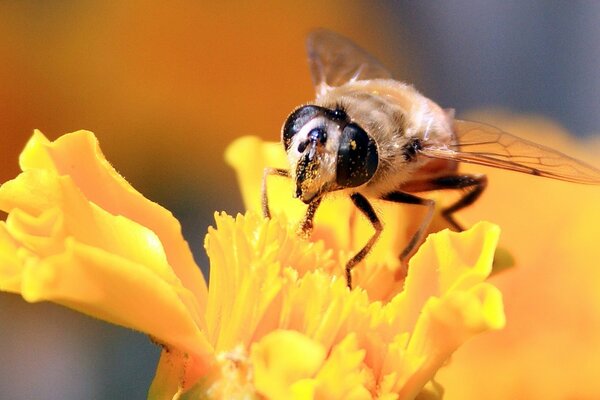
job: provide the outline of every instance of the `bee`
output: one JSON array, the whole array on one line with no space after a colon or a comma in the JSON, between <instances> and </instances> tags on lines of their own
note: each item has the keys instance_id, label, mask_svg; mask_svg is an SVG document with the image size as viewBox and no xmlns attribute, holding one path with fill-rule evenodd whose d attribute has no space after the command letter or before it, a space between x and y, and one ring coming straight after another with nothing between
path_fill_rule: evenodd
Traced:
<instances>
[{"instance_id":1,"label":"bee","mask_svg":"<svg viewBox=\"0 0 600 400\"><path fill-rule=\"evenodd\" d=\"M265 168L262 186L262 206L265 217L270 217L267 193L267 176L274 175L289 177L295 184L293 196L309 206L298 230L307 238L312 231L314 215L323 197L332 192L344 192L372 224L374 233L368 242L346 263L345 271L348 288L352 288L352 269L367 256L383 230L383 224L368 199L377 199L426 207L427 211L417 230L399 256L403 267L422 242L435 211L435 201L417 195L422 192L451 189L462 189L462 196L455 202L442 210L441 214L456 231L463 231L452 214L475 202L486 188L487 178L482 174L463 174L458 171L459 162L472 163L582 184L600 184L600 170L552 149L518 137L486 124L455 119L453 110L445 110L410 85L394 79L380 62L348 39L330 31L321 29L313 32L307 37L307 48L310 71L316 92L315 101L300 106L291 113L283 125L281 140L289 161L290 169Z\"/></svg>"}]
</instances>

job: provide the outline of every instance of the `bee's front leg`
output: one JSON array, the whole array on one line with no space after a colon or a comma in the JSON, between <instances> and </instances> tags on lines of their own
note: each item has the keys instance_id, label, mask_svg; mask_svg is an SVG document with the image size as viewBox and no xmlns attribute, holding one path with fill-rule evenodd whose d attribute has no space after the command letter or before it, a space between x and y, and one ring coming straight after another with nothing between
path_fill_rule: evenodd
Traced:
<instances>
[{"instance_id":1,"label":"bee's front leg","mask_svg":"<svg viewBox=\"0 0 600 400\"><path fill-rule=\"evenodd\" d=\"M271 215L268 203L267 182L267 177L270 175L274 175L286 177L290 177L289 171L285 169L266 167L263 172L262 185L261 184L262 204L262 210L264 218L271 218Z\"/></svg>"}]
</instances>

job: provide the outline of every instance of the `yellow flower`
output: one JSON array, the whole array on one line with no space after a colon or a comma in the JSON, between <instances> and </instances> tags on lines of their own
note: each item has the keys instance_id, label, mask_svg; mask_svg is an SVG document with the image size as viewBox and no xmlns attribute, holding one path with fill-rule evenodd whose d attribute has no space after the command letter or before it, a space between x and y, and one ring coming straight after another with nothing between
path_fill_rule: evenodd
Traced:
<instances>
[{"instance_id":1,"label":"yellow flower","mask_svg":"<svg viewBox=\"0 0 600 400\"><path fill-rule=\"evenodd\" d=\"M234 218L218 213L215 228L210 228L205 244L210 259L210 287L208 288L180 233L180 226L168 211L142 197L114 171L100 152L94 134L82 131L66 135L52 142L36 131L20 158L22 174L0 187L0 208L9 214L5 222L0 222L0 290L21 293L27 301L50 300L105 320L145 332L164 348L148 398L405 399L426 395L439 396L442 391L432 378L464 340L484 331L504 326L501 292L485 281L490 271L500 230L489 223L480 223L462 234L444 231L431 236L413 258L405 281L394 279L397 262L386 247L409 229L393 220L387 226L388 236L357 273L358 288L350 291L339 274L354 245L362 239L360 226L363 222L335 200L319 212L316 237L324 240L311 242L299 239L294 229L293 201L281 198L281 206L291 207L268 221L252 211ZM243 191L249 200L252 186L259 183L244 178ZM239 160L239 142L227 155ZM252 169L262 170L262 159L254 159ZM336 207L335 219L327 214L327 207ZM272 147L257 143L256 151Z\"/></svg>"}]
</instances>

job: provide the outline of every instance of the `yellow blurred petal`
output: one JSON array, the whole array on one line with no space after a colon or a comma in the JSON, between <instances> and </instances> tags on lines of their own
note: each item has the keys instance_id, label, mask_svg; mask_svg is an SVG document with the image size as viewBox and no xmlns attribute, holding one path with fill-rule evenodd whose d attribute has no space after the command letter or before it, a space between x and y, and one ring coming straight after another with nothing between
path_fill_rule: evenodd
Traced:
<instances>
[{"instance_id":1,"label":"yellow blurred petal","mask_svg":"<svg viewBox=\"0 0 600 400\"><path fill-rule=\"evenodd\" d=\"M68 177L61 177L37 170L32 170L21 174L10 183L14 185L3 185L0 189L0 199L9 198L17 204L32 205L28 200L32 193L20 196L21 191L10 189L28 187L38 191L37 199L41 202L43 198L38 192L52 193L52 198L44 197L48 204L36 210L30 209L28 214L19 208L14 208L7 218L7 226L14 237L40 256L50 255L64 247L63 241L70 236L75 237L80 242L104 249L110 252L146 265L167 280L174 282L178 281L167 262L166 254L158 237L149 229L120 215L113 215L86 200L72 180Z\"/></svg>"},{"instance_id":2,"label":"yellow blurred petal","mask_svg":"<svg viewBox=\"0 0 600 400\"><path fill-rule=\"evenodd\" d=\"M27 143L24 149L19 156L19 164L23 172L24 171L32 169L50 170L54 169L54 163L50 154L45 147L51 145L51 141L47 139L43 133L37 129L35 129L33 134Z\"/></svg>"},{"instance_id":3,"label":"yellow blurred petal","mask_svg":"<svg viewBox=\"0 0 600 400\"><path fill-rule=\"evenodd\" d=\"M138 223L156 233L165 249L169 263L181 281L194 295L200 307L204 306L206 299L206 284L201 272L195 263L187 244L183 239L180 225L170 212L153 202L145 198L130 185L114 169L104 157L93 134L87 131L80 131L62 136L53 142L49 142L40 131L36 131L19 158L23 171L41 170L59 176L69 176L85 198L113 215L121 215ZM52 193L47 193L43 200L36 200L35 196L29 196L28 202L46 201L51 204L53 200ZM0 208L9 211L11 207L7 208L0 201ZM33 195L32 191L37 189L26 189Z\"/></svg>"},{"instance_id":4,"label":"yellow blurred petal","mask_svg":"<svg viewBox=\"0 0 600 400\"><path fill-rule=\"evenodd\" d=\"M36 216L47 209L66 205L60 185L59 177L55 174L44 170L34 170L21 173L15 178L0 185L0 209L8 213L12 212L15 208L29 214Z\"/></svg>"},{"instance_id":5,"label":"yellow blurred petal","mask_svg":"<svg viewBox=\"0 0 600 400\"><path fill-rule=\"evenodd\" d=\"M235 140L226 148L225 159L229 165L233 167L238 175L238 180L246 210L253 211L259 214L262 210L261 201L260 184L256 184L262 181L264 167L269 166L275 168L286 168L288 167L284 152L279 143L273 142L266 143L258 137L252 136L246 136ZM268 182L270 187L269 192L276 196L270 199L273 207L281 203L277 200L285 200L290 197L292 188L288 179L277 177L271 177ZM253 185L247 184L250 182L256 183Z\"/></svg>"},{"instance_id":6,"label":"yellow blurred petal","mask_svg":"<svg viewBox=\"0 0 600 400\"><path fill-rule=\"evenodd\" d=\"M442 400L444 397L444 387L435 381L429 381L421 391L415 398L417 400Z\"/></svg>"},{"instance_id":7,"label":"yellow blurred petal","mask_svg":"<svg viewBox=\"0 0 600 400\"><path fill-rule=\"evenodd\" d=\"M268 398L279 399L291 398L292 393L292 385L299 380L311 377L318 371L326 356L326 350L322 345L296 331L282 330L277 330L270 333L252 346L251 357L254 368L254 380L257 391ZM296 393L303 393L306 389L295 388Z\"/></svg>"},{"instance_id":8,"label":"yellow blurred petal","mask_svg":"<svg viewBox=\"0 0 600 400\"><path fill-rule=\"evenodd\" d=\"M21 155L20 161L24 172L0 187L0 208L8 212L7 220L2 225L0 257L6 260L0 272L0 288L19 293L28 301L52 300L101 319L146 332L160 342L178 347L194 354L206 354L213 351L201 330L205 323L199 307L206 302L204 281L181 235L178 223L169 212L144 198L116 173L104 158L92 133L82 131L65 135L51 143L41 133L36 131Z\"/></svg>"},{"instance_id":9,"label":"yellow blurred petal","mask_svg":"<svg viewBox=\"0 0 600 400\"><path fill-rule=\"evenodd\" d=\"M113 323L129 327L147 333L160 341L195 354L206 354L211 351L211 347L199 329L182 298L192 296L186 289L164 281L161 277L143 265L69 239L64 253L44 258L37 263L29 265L23 272L21 293L26 300L31 301L49 300Z\"/></svg>"}]
</instances>

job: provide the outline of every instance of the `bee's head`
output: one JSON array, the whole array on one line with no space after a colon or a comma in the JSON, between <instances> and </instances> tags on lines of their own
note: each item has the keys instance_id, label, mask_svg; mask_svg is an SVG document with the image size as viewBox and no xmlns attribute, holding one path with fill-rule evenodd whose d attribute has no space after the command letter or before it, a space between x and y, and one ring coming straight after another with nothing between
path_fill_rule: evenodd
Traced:
<instances>
[{"instance_id":1,"label":"bee's head","mask_svg":"<svg viewBox=\"0 0 600 400\"><path fill-rule=\"evenodd\" d=\"M378 156L376 143L360 126L350 120L347 114L342 109L330 109L314 105L306 105L298 108L289 116L283 127L282 140L290 163L291 175L296 184L295 197L300 198L303 202L308 203L330 191L359 186L369 181L376 171L378 164Z\"/></svg>"}]
</instances>

